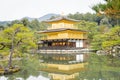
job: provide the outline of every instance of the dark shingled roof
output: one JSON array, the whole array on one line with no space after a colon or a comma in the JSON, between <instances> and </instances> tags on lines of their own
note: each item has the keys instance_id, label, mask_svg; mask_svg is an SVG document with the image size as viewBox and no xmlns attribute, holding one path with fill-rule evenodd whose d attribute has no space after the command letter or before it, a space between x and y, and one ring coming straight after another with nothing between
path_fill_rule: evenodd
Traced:
<instances>
[{"instance_id":1,"label":"dark shingled roof","mask_svg":"<svg viewBox=\"0 0 120 80\"><path fill-rule=\"evenodd\" d=\"M75 22L79 22L79 20L71 19L65 16L61 16L59 17L58 17L54 19L43 21L46 22L54 22L62 20L66 20Z\"/></svg>"},{"instance_id":2,"label":"dark shingled roof","mask_svg":"<svg viewBox=\"0 0 120 80\"><path fill-rule=\"evenodd\" d=\"M58 29L53 29L41 31L36 32L38 33L42 33L53 32L63 31L68 30L79 31L84 32L88 32L86 31L81 30L77 29L64 28L60 28Z\"/></svg>"}]
</instances>

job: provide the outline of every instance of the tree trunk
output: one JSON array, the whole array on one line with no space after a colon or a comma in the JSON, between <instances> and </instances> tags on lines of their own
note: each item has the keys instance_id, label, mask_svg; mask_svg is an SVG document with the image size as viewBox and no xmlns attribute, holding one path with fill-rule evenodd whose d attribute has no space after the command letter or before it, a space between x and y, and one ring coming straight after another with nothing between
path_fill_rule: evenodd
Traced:
<instances>
[{"instance_id":1,"label":"tree trunk","mask_svg":"<svg viewBox=\"0 0 120 80\"><path fill-rule=\"evenodd\" d=\"M11 38L12 41L11 46L9 59L8 64L8 68L12 67L12 56L14 52L14 42L15 36L20 30L20 28L16 28L12 35L12 40Z\"/></svg>"},{"instance_id":2,"label":"tree trunk","mask_svg":"<svg viewBox=\"0 0 120 80\"><path fill-rule=\"evenodd\" d=\"M10 52L8 64L8 68L12 67L12 56L14 52L14 35L16 34L13 34L12 37L11 49Z\"/></svg>"},{"instance_id":3,"label":"tree trunk","mask_svg":"<svg viewBox=\"0 0 120 80\"><path fill-rule=\"evenodd\" d=\"M8 68L12 67L12 61L13 49L11 49L9 59L8 64Z\"/></svg>"},{"instance_id":4,"label":"tree trunk","mask_svg":"<svg viewBox=\"0 0 120 80\"><path fill-rule=\"evenodd\" d=\"M112 65L114 63L114 59L113 52L114 47L112 45L111 50L112 59L111 61Z\"/></svg>"}]
</instances>

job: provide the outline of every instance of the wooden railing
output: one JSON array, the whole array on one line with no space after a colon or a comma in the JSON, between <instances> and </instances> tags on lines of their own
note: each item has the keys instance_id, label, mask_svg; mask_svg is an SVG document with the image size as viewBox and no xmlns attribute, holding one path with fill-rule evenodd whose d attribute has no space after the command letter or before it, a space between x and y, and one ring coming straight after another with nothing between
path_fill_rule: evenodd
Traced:
<instances>
[{"instance_id":1,"label":"wooden railing","mask_svg":"<svg viewBox=\"0 0 120 80\"><path fill-rule=\"evenodd\" d=\"M82 54L86 53L90 53L90 50L88 49L84 49L80 48L82 49L78 48L65 48L67 49L63 48L59 49L61 48L56 48L52 49L52 48L47 49L49 48L44 49L46 48L37 50L37 53L44 54L77 54L84 53Z\"/></svg>"},{"instance_id":2,"label":"wooden railing","mask_svg":"<svg viewBox=\"0 0 120 80\"><path fill-rule=\"evenodd\" d=\"M41 47L37 49L40 50L74 50L81 49L85 49L83 48L78 48L74 47L62 46L49 46L47 47Z\"/></svg>"}]
</instances>

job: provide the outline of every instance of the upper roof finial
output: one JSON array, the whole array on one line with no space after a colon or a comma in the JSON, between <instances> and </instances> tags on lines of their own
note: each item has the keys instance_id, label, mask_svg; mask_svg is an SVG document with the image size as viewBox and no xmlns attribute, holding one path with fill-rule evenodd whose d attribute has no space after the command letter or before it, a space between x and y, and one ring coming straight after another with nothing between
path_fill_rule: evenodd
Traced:
<instances>
[{"instance_id":1,"label":"upper roof finial","mask_svg":"<svg viewBox=\"0 0 120 80\"><path fill-rule=\"evenodd\" d=\"M63 13L62 11L61 16L64 16L64 12Z\"/></svg>"}]
</instances>

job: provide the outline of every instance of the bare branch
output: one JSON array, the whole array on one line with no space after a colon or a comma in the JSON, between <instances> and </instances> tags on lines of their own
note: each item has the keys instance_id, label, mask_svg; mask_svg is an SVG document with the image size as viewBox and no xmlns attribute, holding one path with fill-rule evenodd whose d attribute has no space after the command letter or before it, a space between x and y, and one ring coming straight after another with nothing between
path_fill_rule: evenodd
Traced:
<instances>
[{"instance_id":1,"label":"bare branch","mask_svg":"<svg viewBox=\"0 0 120 80\"><path fill-rule=\"evenodd\" d=\"M0 43L1 46L2 44L2 47L0 47L0 50L3 50L5 48L5 44L4 43Z\"/></svg>"}]
</instances>

